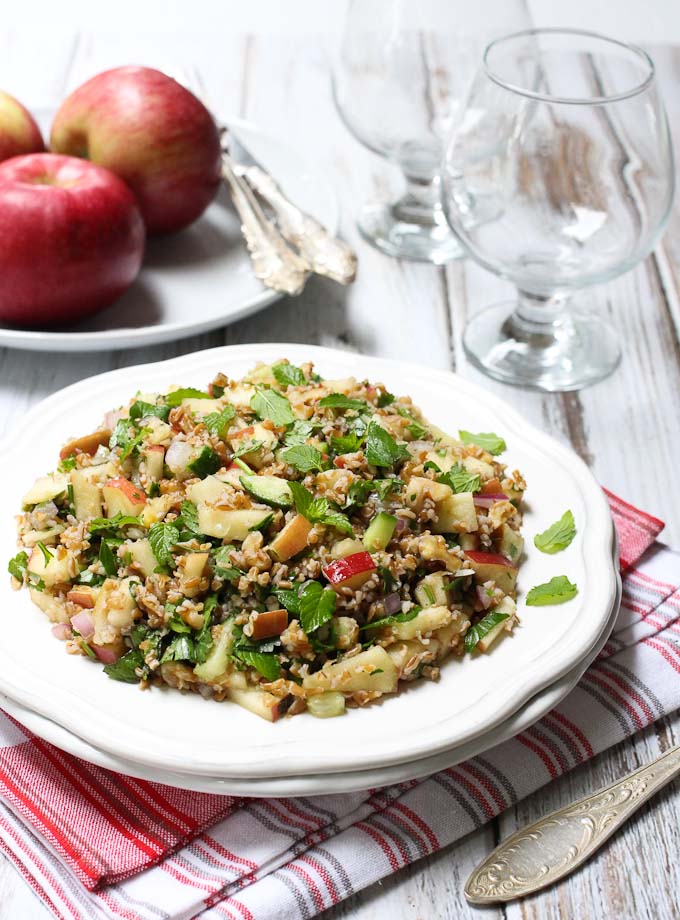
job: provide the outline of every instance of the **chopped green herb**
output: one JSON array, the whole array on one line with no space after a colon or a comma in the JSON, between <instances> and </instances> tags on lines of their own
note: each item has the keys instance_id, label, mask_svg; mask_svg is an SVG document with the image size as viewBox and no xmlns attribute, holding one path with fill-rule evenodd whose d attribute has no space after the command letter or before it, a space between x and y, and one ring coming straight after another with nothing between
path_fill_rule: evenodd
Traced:
<instances>
[{"instance_id":1,"label":"chopped green herb","mask_svg":"<svg viewBox=\"0 0 680 920\"><path fill-rule=\"evenodd\" d=\"M217 594L214 593L207 596L204 602L203 614L204 618L203 624L194 641L194 658L197 663L205 663L213 644L211 629L214 611L218 603Z\"/></svg>"},{"instance_id":2,"label":"chopped green herb","mask_svg":"<svg viewBox=\"0 0 680 920\"><path fill-rule=\"evenodd\" d=\"M392 394L387 391L383 391L379 396L377 400L377 404L378 408L382 408L387 406L391 404L395 401L396 397Z\"/></svg>"},{"instance_id":3,"label":"chopped green herb","mask_svg":"<svg viewBox=\"0 0 680 920\"><path fill-rule=\"evenodd\" d=\"M382 502L387 498L388 495L397 492L405 486L404 481L395 477L393 478L379 479L373 480L373 486Z\"/></svg>"},{"instance_id":4,"label":"chopped green herb","mask_svg":"<svg viewBox=\"0 0 680 920\"><path fill-rule=\"evenodd\" d=\"M118 561L117 556L111 546L109 540L106 539L102 539L99 554L99 559L105 571L108 576L116 576L118 569Z\"/></svg>"},{"instance_id":5,"label":"chopped green herb","mask_svg":"<svg viewBox=\"0 0 680 920\"><path fill-rule=\"evenodd\" d=\"M409 453L405 445L397 443L394 438L372 418L367 430L366 451L366 457L369 464L380 467L391 467L400 461L409 457Z\"/></svg>"},{"instance_id":6,"label":"chopped green herb","mask_svg":"<svg viewBox=\"0 0 680 920\"><path fill-rule=\"evenodd\" d=\"M288 363L282 362L272 366L271 370L278 384L283 387L294 386L304 386L307 382L301 369Z\"/></svg>"},{"instance_id":7,"label":"chopped green herb","mask_svg":"<svg viewBox=\"0 0 680 920\"><path fill-rule=\"evenodd\" d=\"M28 557L26 551L21 551L14 556L8 563L8 570L9 574L19 581L23 582L27 573Z\"/></svg>"},{"instance_id":8,"label":"chopped green herb","mask_svg":"<svg viewBox=\"0 0 680 920\"><path fill-rule=\"evenodd\" d=\"M470 474L462 464L456 463L450 470L437 476L435 481L449 486L455 493L470 492L475 493L480 491L482 486L481 477L477 474Z\"/></svg>"},{"instance_id":9,"label":"chopped green herb","mask_svg":"<svg viewBox=\"0 0 680 920\"><path fill-rule=\"evenodd\" d=\"M151 432L149 428L143 428L138 431L130 421L129 419L119 419L110 438L109 446L112 450L117 447L120 449L120 459L124 460L129 456L139 449L140 444L146 435Z\"/></svg>"},{"instance_id":10,"label":"chopped green herb","mask_svg":"<svg viewBox=\"0 0 680 920\"><path fill-rule=\"evenodd\" d=\"M578 589L576 585L570 582L566 576L560 575L552 578L549 582L534 587L528 592L525 603L529 606L534 606L555 605L563 603L571 599L578 593Z\"/></svg>"},{"instance_id":11,"label":"chopped green herb","mask_svg":"<svg viewBox=\"0 0 680 920\"><path fill-rule=\"evenodd\" d=\"M378 573L381 579L381 588L383 593L386 594L392 593L400 587L400 583L398 579L394 577L389 568L382 566L378 566Z\"/></svg>"},{"instance_id":12,"label":"chopped green herb","mask_svg":"<svg viewBox=\"0 0 680 920\"><path fill-rule=\"evenodd\" d=\"M274 681L279 677L280 671L280 666L278 658L276 654L241 648L235 648L233 654L245 664L254 668L268 681Z\"/></svg>"},{"instance_id":13,"label":"chopped green herb","mask_svg":"<svg viewBox=\"0 0 680 920\"><path fill-rule=\"evenodd\" d=\"M231 421L235 416L235 408L229 405L219 412L210 413L203 417L202 421L211 434L217 437L223 437Z\"/></svg>"},{"instance_id":14,"label":"chopped green herb","mask_svg":"<svg viewBox=\"0 0 680 920\"><path fill-rule=\"evenodd\" d=\"M218 454L210 447L206 445L202 449L200 454L192 461L187 466L195 475L202 479L215 472L221 467L222 462Z\"/></svg>"},{"instance_id":15,"label":"chopped green herb","mask_svg":"<svg viewBox=\"0 0 680 920\"><path fill-rule=\"evenodd\" d=\"M318 403L318 408L329 408L345 410L361 411L367 409L366 401L350 398L343 394L337 393L332 393L322 398Z\"/></svg>"},{"instance_id":16,"label":"chopped green herb","mask_svg":"<svg viewBox=\"0 0 680 920\"><path fill-rule=\"evenodd\" d=\"M287 611L297 616L300 616L300 597L297 589L274 589L273 592L279 602Z\"/></svg>"},{"instance_id":17,"label":"chopped green herb","mask_svg":"<svg viewBox=\"0 0 680 920\"><path fill-rule=\"evenodd\" d=\"M546 529L543 533L537 534L534 538L534 544L540 551L549 554L554 554L568 547L573 540L576 533L575 523L573 513L568 509L559 520Z\"/></svg>"},{"instance_id":18,"label":"chopped green herb","mask_svg":"<svg viewBox=\"0 0 680 920\"><path fill-rule=\"evenodd\" d=\"M193 639L187 635L176 635L171 641L164 652L160 660L163 663L171 661L189 661L193 662L195 659L195 649Z\"/></svg>"},{"instance_id":19,"label":"chopped green herb","mask_svg":"<svg viewBox=\"0 0 680 920\"><path fill-rule=\"evenodd\" d=\"M337 455L341 455L355 453L361 449L365 439L365 435L352 432L347 434L338 436L331 436L330 440L330 444L332 452Z\"/></svg>"},{"instance_id":20,"label":"chopped green herb","mask_svg":"<svg viewBox=\"0 0 680 920\"><path fill-rule=\"evenodd\" d=\"M415 606L407 611L384 617L380 619L371 621L360 628L360 631L371 630L401 623L408 622L414 619L423 608Z\"/></svg>"},{"instance_id":21,"label":"chopped green herb","mask_svg":"<svg viewBox=\"0 0 680 920\"><path fill-rule=\"evenodd\" d=\"M53 557L53 553L48 549L42 541L38 541L37 545L41 552L46 565L48 564Z\"/></svg>"},{"instance_id":22,"label":"chopped green herb","mask_svg":"<svg viewBox=\"0 0 680 920\"><path fill-rule=\"evenodd\" d=\"M175 526L187 531L191 534L202 537L203 535L199 525L197 507L190 500L184 500L181 504L180 513L180 517L174 522Z\"/></svg>"},{"instance_id":23,"label":"chopped green herb","mask_svg":"<svg viewBox=\"0 0 680 920\"><path fill-rule=\"evenodd\" d=\"M312 523L319 523L334 527L344 533L353 534L353 528L348 518L332 506L326 498L313 498L311 493L299 483L292 480L289 484L297 512L305 517Z\"/></svg>"},{"instance_id":24,"label":"chopped green herb","mask_svg":"<svg viewBox=\"0 0 680 920\"><path fill-rule=\"evenodd\" d=\"M210 399L211 397L209 393L193 388L182 388L171 392L163 397L167 405L171 407L179 406L183 400L188 398L203 399Z\"/></svg>"},{"instance_id":25,"label":"chopped green herb","mask_svg":"<svg viewBox=\"0 0 680 920\"><path fill-rule=\"evenodd\" d=\"M58 470L61 472L69 472L77 467L77 462L74 454L69 456L69 457L62 459L58 465Z\"/></svg>"},{"instance_id":26,"label":"chopped green herb","mask_svg":"<svg viewBox=\"0 0 680 920\"><path fill-rule=\"evenodd\" d=\"M509 618L509 614L496 611L489 611L479 622L472 626L465 635L464 646L466 652L472 652L479 641L483 638L496 626L501 622Z\"/></svg>"},{"instance_id":27,"label":"chopped green herb","mask_svg":"<svg viewBox=\"0 0 680 920\"><path fill-rule=\"evenodd\" d=\"M263 442L259 440L252 440L243 445L232 454L232 460L237 463L243 469L249 473L252 472L245 464L238 463L238 458L244 455L258 451L262 448Z\"/></svg>"},{"instance_id":28,"label":"chopped green herb","mask_svg":"<svg viewBox=\"0 0 680 920\"><path fill-rule=\"evenodd\" d=\"M307 439L312 435L317 425L311 422L300 420L296 420L286 434L284 438L284 444L288 447L303 444L305 444Z\"/></svg>"},{"instance_id":29,"label":"chopped green herb","mask_svg":"<svg viewBox=\"0 0 680 920\"><path fill-rule=\"evenodd\" d=\"M167 624L170 630L177 634L191 634L192 630L190 626L179 616L177 614L173 613Z\"/></svg>"},{"instance_id":30,"label":"chopped green herb","mask_svg":"<svg viewBox=\"0 0 680 920\"><path fill-rule=\"evenodd\" d=\"M136 649L132 649L115 662L107 665L103 669L109 678L120 681L130 683L139 683L141 677L137 672L145 668L144 656L140 650Z\"/></svg>"},{"instance_id":31,"label":"chopped green herb","mask_svg":"<svg viewBox=\"0 0 680 920\"><path fill-rule=\"evenodd\" d=\"M228 581L233 582L237 581L244 573L233 565L230 560L229 554L235 550L233 545L219 546L214 552L215 568L215 575Z\"/></svg>"},{"instance_id":32,"label":"chopped green herb","mask_svg":"<svg viewBox=\"0 0 680 920\"><path fill-rule=\"evenodd\" d=\"M345 508L364 505L367 501L370 495L374 490L374 482L370 480L355 479L349 487Z\"/></svg>"},{"instance_id":33,"label":"chopped green herb","mask_svg":"<svg viewBox=\"0 0 680 920\"><path fill-rule=\"evenodd\" d=\"M429 585L422 585L423 592L424 592L431 606L435 604L436 600L434 593Z\"/></svg>"},{"instance_id":34,"label":"chopped green herb","mask_svg":"<svg viewBox=\"0 0 680 920\"><path fill-rule=\"evenodd\" d=\"M87 525L90 535L94 535L104 532L116 532L128 526L144 527L138 517L124 515L119 512L111 518L95 518L89 521Z\"/></svg>"},{"instance_id":35,"label":"chopped green herb","mask_svg":"<svg viewBox=\"0 0 680 920\"><path fill-rule=\"evenodd\" d=\"M167 404L154 404L138 400L131 405L129 412L129 417L134 420L150 417L155 417L159 418L163 421L167 421L170 411L170 406Z\"/></svg>"},{"instance_id":36,"label":"chopped green herb","mask_svg":"<svg viewBox=\"0 0 680 920\"><path fill-rule=\"evenodd\" d=\"M281 457L286 463L304 473L314 470L322 470L325 464L322 455L319 450L309 445L301 444L284 448L281 452Z\"/></svg>"},{"instance_id":37,"label":"chopped green herb","mask_svg":"<svg viewBox=\"0 0 680 920\"><path fill-rule=\"evenodd\" d=\"M468 431L462 430L459 433L459 438L464 445L473 444L478 446L492 455L497 455L506 450L506 443L503 438L493 433L472 433Z\"/></svg>"},{"instance_id":38,"label":"chopped green herb","mask_svg":"<svg viewBox=\"0 0 680 920\"><path fill-rule=\"evenodd\" d=\"M335 610L337 596L334 590L330 588L323 588L318 581L307 581L299 588L299 607L300 623L304 632L309 635L332 618Z\"/></svg>"},{"instance_id":39,"label":"chopped green herb","mask_svg":"<svg viewBox=\"0 0 680 920\"><path fill-rule=\"evenodd\" d=\"M289 401L279 393L271 388L257 387L255 393L249 403L260 419L269 419L276 426L285 426L294 422L295 418Z\"/></svg>"},{"instance_id":40,"label":"chopped green herb","mask_svg":"<svg viewBox=\"0 0 680 920\"><path fill-rule=\"evenodd\" d=\"M155 557L161 567L172 566L174 561L171 549L179 541L180 533L177 527L172 524L160 522L153 525L149 531L149 540Z\"/></svg>"},{"instance_id":41,"label":"chopped green herb","mask_svg":"<svg viewBox=\"0 0 680 920\"><path fill-rule=\"evenodd\" d=\"M149 498L153 498L160 495L160 486L158 482L154 481L148 486L147 493Z\"/></svg>"}]
</instances>

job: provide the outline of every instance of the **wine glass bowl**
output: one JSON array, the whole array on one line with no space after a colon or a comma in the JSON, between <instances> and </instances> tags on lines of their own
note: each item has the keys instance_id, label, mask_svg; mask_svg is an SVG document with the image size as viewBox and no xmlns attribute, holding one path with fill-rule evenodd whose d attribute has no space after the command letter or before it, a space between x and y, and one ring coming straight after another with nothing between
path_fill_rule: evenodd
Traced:
<instances>
[{"instance_id":1,"label":"wine glass bowl","mask_svg":"<svg viewBox=\"0 0 680 920\"><path fill-rule=\"evenodd\" d=\"M443 168L443 204L447 219L469 254L481 265L517 285L518 301L489 307L471 320L464 335L465 350L476 365L497 379L547 390L572 390L607 376L617 365L621 352L614 331L594 314L583 288L610 280L634 266L651 251L664 228L673 198L673 156L664 109L656 88L653 62L643 50L589 32L546 28L517 33L490 43L472 86L464 112L448 143Z\"/></svg>"}]
</instances>

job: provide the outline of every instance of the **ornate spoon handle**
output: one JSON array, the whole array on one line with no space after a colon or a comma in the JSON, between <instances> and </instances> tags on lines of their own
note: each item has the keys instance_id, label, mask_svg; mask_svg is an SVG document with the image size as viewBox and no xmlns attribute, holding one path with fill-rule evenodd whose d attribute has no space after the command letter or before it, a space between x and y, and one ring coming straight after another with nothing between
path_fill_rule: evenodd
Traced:
<instances>
[{"instance_id":1,"label":"ornate spoon handle","mask_svg":"<svg viewBox=\"0 0 680 920\"><path fill-rule=\"evenodd\" d=\"M513 834L496 848L471 874L465 887L466 898L475 905L510 900L538 891L567 875L591 856L638 808L680 773L680 745L619 781L566 807L556 811Z\"/></svg>"},{"instance_id":2,"label":"ornate spoon handle","mask_svg":"<svg viewBox=\"0 0 680 920\"><path fill-rule=\"evenodd\" d=\"M231 159L227 154L223 154L222 163L222 177L228 185L234 205L241 221L243 234L251 259L255 276L267 287L289 295L297 295L303 290L311 268L310 264L290 249L279 232L266 217L258 201L246 182L235 173Z\"/></svg>"},{"instance_id":3,"label":"ornate spoon handle","mask_svg":"<svg viewBox=\"0 0 680 920\"><path fill-rule=\"evenodd\" d=\"M287 198L273 178L257 166L237 167L238 173L246 178L249 184L261 195L274 211L283 236L297 248L303 258L307 260L315 273L326 276L342 284L348 284L355 280L357 265L357 257L351 248L343 241L333 236L314 218L302 211Z\"/></svg>"}]
</instances>

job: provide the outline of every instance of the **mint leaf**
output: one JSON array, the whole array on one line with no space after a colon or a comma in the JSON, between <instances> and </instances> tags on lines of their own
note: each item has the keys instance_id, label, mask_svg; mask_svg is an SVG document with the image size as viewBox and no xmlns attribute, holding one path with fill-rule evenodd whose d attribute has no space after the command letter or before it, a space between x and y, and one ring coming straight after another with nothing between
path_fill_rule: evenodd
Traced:
<instances>
[{"instance_id":1,"label":"mint leaf","mask_svg":"<svg viewBox=\"0 0 680 920\"><path fill-rule=\"evenodd\" d=\"M313 499L312 493L299 483L291 480L289 484L296 510L300 514L306 517L309 508Z\"/></svg>"},{"instance_id":2,"label":"mint leaf","mask_svg":"<svg viewBox=\"0 0 680 920\"><path fill-rule=\"evenodd\" d=\"M305 444L307 439L312 435L317 425L312 422L301 420L296 420L291 428L286 434L284 438L284 442L286 446L292 446Z\"/></svg>"},{"instance_id":3,"label":"mint leaf","mask_svg":"<svg viewBox=\"0 0 680 920\"><path fill-rule=\"evenodd\" d=\"M269 419L276 427L285 426L294 422L295 418L289 401L279 393L270 388L258 387L250 402L251 407L261 419Z\"/></svg>"},{"instance_id":4,"label":"mint leaf","mask_svg":"<svg viewBox=\"0 0 680 920\"><path fill-rule=\"evenodd\" d=\"M27 553L23 550L15 555L8 563L8 573L21 582L23 582L27 573L28 557Z\"/></svg>"},{"instance_id":5,"label":"mint leaf","mask_svg":"<svg viewBox=\"0 0 680 920\"><path fill-rule=\"evenodd\" d=\"M391 467L398 462L409 457L408 449L402 444L397 444L394 438L373 419L368 426L366 438L366 457L369 464L380 467Z\"/></svg>"},{"instance_id":6,"label":"mint leaf","mask_svg":"<svg viewBox=\"0 0 680 920\"><path fill-rule=\"evenodd\" d=\"M373 480L373 486L382 502L387 498L388 495L397 492L405 485L404 481L395 477L396 478L378 479Z\"/></svg>"},{"instance_id":7,"label":"mint leaf","mask_svg":"<svg viewBox=\"0 0 680 920\"><path fill-rule=\"evenodd\" d=\"M179 406L183 400L188 398L205 399L210 399L211 397L209 393L193 388L182 388L165 395L163 398L166 404L171 407Z\"/></svg>"},{"instance_id":8,"label":"mint leaf","mask_svg":"<svg viewBox=\"0 0 680 920\"><path fill-rule=\"evenodd\" d=\"M300 623L304 632L309 635L331 619L335 610L337 595L333 589L325 588L317 581L307 581L299 588L299 607Z\"/></svg>"},{"instance_id":9,"label":"mint leaf","mask_svg":"<svg viewBox=\"0 0 680 920\"><path fill-rule=\"evenodd\" d=\"M251 440L246 443L237 450L232 453L232 460L235 460L246 454L258 451L263 446L263 442L259 440Z\"/></svg>"},{"instance_id":10,"label":"mint leaf","mask_svg":"<svg viewBox=\"0 0 680 920\"><path fill-rule=\"evenodd\" d=\"M387 391L383 391L379 396L377 400L377 407L382 408L391 404L395 401L396 397L392 394Z\"/></svg>"},{"instance_id":11,"label":"mint leaf","mask_svg":"<svg viewBox=\"0 0 680 920\"><path fill-rule=\"evenodd\" d=\"M506 443L503 438L493 433L479 433L475 434L461 429L459 432L459 438L464 445L473 444L478 446L492 455L497 455L506 450Z\"/></svg>"},{"instance_id":12,"label":"mint leaf","mask_svg":"<svg viewBox=\"0 0 680 920\"><path fill-rule=\"evenodd\" d=\"M117 556L111 547L111 545L107 539L102 539L99 554L99 559L105 571L108 576L116 576L118 569L118 561Z\"/></svg>"},{"instance_id":13,"label":"mint leaf","mask_svg":"<svg viewBox=\"0 0 680 920\"><path fill-rule=\"evenodd\" d=\"M271 366L271 370L278 384L283 387L294 386L303 386L307 382L301 369L293 365L283 362Z\"/></svg>"},{"instance_id":14,"label":"mint leaf","mask_svg":"<svg viewBox=\"0 0 680 920\"><path fill-rule=\"evenodd\" d=\"M233 565L230 559L230 553L235 550L233 545L225 545L217 548L214 552L215 567L214 572L215 576L223 578L231 582L236 582L244 573Z\"/></svg>"},{"instance_id":15,"label":"mint leaf","mask_svg":"<svg viewBox=\"0 0 680 920\"><path fill-rule=\"evenodd\" d=\"M354 530L349 520L345 515L338 511L331 510L321 512L318 518L317 522L333 527L343 533L350 535L354 535ZM321 501L327 501L325 499Z\"/></svg>"},{"instance_id":16,"label":"mint leaf","mask_svg":"<svg viewBox=\"0 0 680 920\"><path fill-rule=\"evenodd\" d=\"M228 427L230 422L235 416L235 408L229 404L222 411L210 413L203 417L202 421L211 434L217 437L222 437Z\"/></svg>"},{"instance_id":17,"label":"mint leaf","mask_svg":"<svg viewBox=\"0 0 680 920\"><path fill-rule=\"evenodd\" d=\"M354 532L349 519L338 510L325 498L318 498L314 499L311 493L299 483L292 481L289 484L297 512L305 517L312 523L319 523L334 527L339 530L350 535Z\"/></svg>"},{"instance_id":18,"label":"mint leaf","mask_svg":"<svg viewBox=\"0 0 680 920\"><path fill-rule=\"evenodd\" d=\"M194 535L202 537L203 535L198 522L198 516L197 507L190 500L185 500L181 503L180 516L175 522L175 526L180 527Z\"/></svg>"},{"instance_id":19,"label":"mint leaf","mask_svg":"<svg viewBox=\"0 0 680 920\"><path fill-rule=\"evenodd\" d=\"M193 662L195 658L195 649L193 639L187 635L176 635L167 647L160 660L162 664L169 661L189 661Z\"/></svg>"},{"instance_id":20,"label":"mint leaf","mask_svg":"<svg viewBox=\"0 0 680 920\"><path fill-rule=\"evenodd\" d=\"M202 479L215 472L221 467L222 463L221 459L217 453L210 447L205 445L197 457L187 465L187 468L192 471L195 475Z\"/></svg>"},{"instance_id":21,"label":"mint leaf","mask_svg":"<svg viewBox=\"0 0 680 920\"><path fill-rule=\"evenodd\" d=\"M129 419L119 419L110 438L109 446L111 450L117 447L121 450L120 457L121 461L125 459L137 450L146 435L150 433L151 429L147 428L143 428L138 431L130 421Z\"/></svg>"},{"instance_id":22,"label":"mint leaf","mask_svg":"<svg viewBox=\"0 0 680 920\"><path fill-rule=\"evenodd\" d=\"M575 523L572 511L568 509L559 520L546 529L543 533L537 534L534 538L534 545L542 552L549 554L554 554L568 547L573 540L576 533Z\"/></svg>"},{"instance_id":23,"label":"mint leaf","mask_svg":"<svg viewBox=\"0 0 680 920\"><path fill-rule=\"evenodd\" d=\"M179 529L172 524L160 522L152 525L149 531L149 539L153 553L160 566L173 566L174 562L173 556L171 550L174 545L179 541L180 535Z\"/></svg>"},{"instance_id":24,"label":"mint leaf","mask_svg":"<svg viewBox=\"0 0 680 920\"><path fill-rule=\"evenodd\" d=\"M111 532L115 533L128 526L144 527L138 517L124 515L120 512L110 518L94 518L86 524L91 536L103 532Z\"/></svg>"},{"instance_id":25,"label":"mint leaf","mask_svg":"<svg viewBox=\"0 0 680 920\"><path fill-rule=\"evenodd\" d=\"M298 590L294 589L274 589L273 592L281 605L289 612L297 616L300 616L300 600Z\"/></svg>"},{"instance_id":26,"label":"mint leaf","mask_svg":"<svg viewBox=\"0 0 680 920\"><path fill-rule=\"evenodd\" d=\"M280 667L278 656L273 653L267 653L246 649L236 649L232 653L245 664L254 668L268 681L274 681L279 677L280 671Z\"/></svg>"},{"instance_id":27,"label":"mint leaf","mask_svg":"<svg viewBox=\"0 0 680 920\"><path fill-rule=\"evenodd\" d=\"M169 405L165 404L158 405L138 400L131 405L129 412L129 417L134 420L149 417L157 417L166 422L169 415L170 409Z\"/></svg>"},{"instance_id":28,"label":"mint leaf","mask_svg":"<svg viewBox=\"0 0 680 920\"><path fill-rule=\"evenodd\" d=\"M303 444L286 447L281 453L281 457L286 463L304 473L314 470L322 470L324 466L323 457L319 450L309 445Z\"/></svg>"},{"instance_id":29,"label":"mint leaf","mask_svg":"<svg viewBox=\"0 0 680 920\"><path fill-rule=\"evenodd\" d=\"M477 474L470 474L461 464L456 463L450 470L436 477L437 482L447 485L452 489L454 493L469 492L475 493L481 491L481 477Z\"/></svg>"},{"instance_id":30,"label":"mint leaf","mask_svg":"<svg viewBox=\"0 0 680 920\"><path fill-rule=\"evenodd\" d=\"M366 401L350 398L343 394L337 393L333 393L323 398L317 404L319 408L328 408L359 411L367 409Z\"/></svg>"},{"instance_id":31,"label":"mint leaf","mask_svg":"<svg viewBox=\"0 0 680 920\"><path fill-rule=\"evenodd\" d=\"M365 436L354 432L344 435L331 437L330 442L331 449L335 454L340 455L354 453L360 450L363 444Z\"/></svg>"},{"instance_id":32,"label":"mint leaf","mask_svg":"<svg viewBox=\"0 0 680 920\"><path fill-rule=\"evenodd\" d=\"M206 661L213 644L211 629L214 611L218 603L217 594L213 593L206 597L203 610L204 622L194 642L194 660L198 663L203 663Z\"/></svg>"},{"instance_id":33,"label":"mint leaf","mask_svg":"<svg viewBox=\"0 0 680 920\"><path fill-rule=\"evenodd\" d=\"M111 664L106 665L103 670L111 679L129 683L139 683L141 678L137 671L141 670L145 670L145 662L143 653L137 649L132 649L115 662Z\"/></svg>"},{"instance_id":34,"label":"mint leaf","mask_svg":"<svg viewBox=\"0 0 680 920\"><path fill-rule=\"evenodd\" d=\"M466 652L472 652L480 640L485 636L497 625L509 617L509 614L493 611L489 611L479 622L472 626L465 635L464 646Z\"/></svg>"},{"instance_id":35,"label":"mint leaf","mask_svg":"<svg viewBox=\"0 0 680 920\"><path fill-rule=\"evenodd\" d=\"M408 622L414 619L423 608L415 606L407 611L392 615L376 620L374 620L360 627L360 631L370 630L400 623Z\"/></svg>"},{"instance_id":36,"label":"mint leaf","mask_svg":"<svg viewBox=\"0 0 680 920\"><path fill-rule=\"evenodd\" d=\"M534 587L528 592L525 603L529 606L534 606L555 605L563 603L571 599L578 593L578 589L576 585L570 582L566 576L560 575L552 578L549 582Z\"/></svg>"}]
</instances>

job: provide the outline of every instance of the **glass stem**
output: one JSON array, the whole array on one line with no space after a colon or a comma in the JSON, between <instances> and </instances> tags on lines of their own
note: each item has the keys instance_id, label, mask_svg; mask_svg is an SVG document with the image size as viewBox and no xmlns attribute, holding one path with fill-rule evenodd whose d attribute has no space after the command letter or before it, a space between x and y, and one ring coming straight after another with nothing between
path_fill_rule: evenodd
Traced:
<instances>
[{"instance_id":1,"label":"glass stem","mask_svg":"<svg viewBox=\"0 0 680 920\"><path fill-rule=\"evenodd\" d=\"M571 334L571 322L566 306L568 298L561 296L541 296L518 290L518 304L514 312L507 322L509 328L503 331L519 341L524 342L534 348L547 348Z\"/></svg>"},{"instance_id":2,"label":"glass stem","mask_svg":"<svg viewBox=\"0 0 680 920\"><path fill-rule=\"evenodd\" d=\"M425 226L434 226L444 222L439 193L439 178L428 178L405 175L406 183L406 191L392 206L392 213L397 220L407 223L417 224Z\"/></svg>"}]
</instances>

